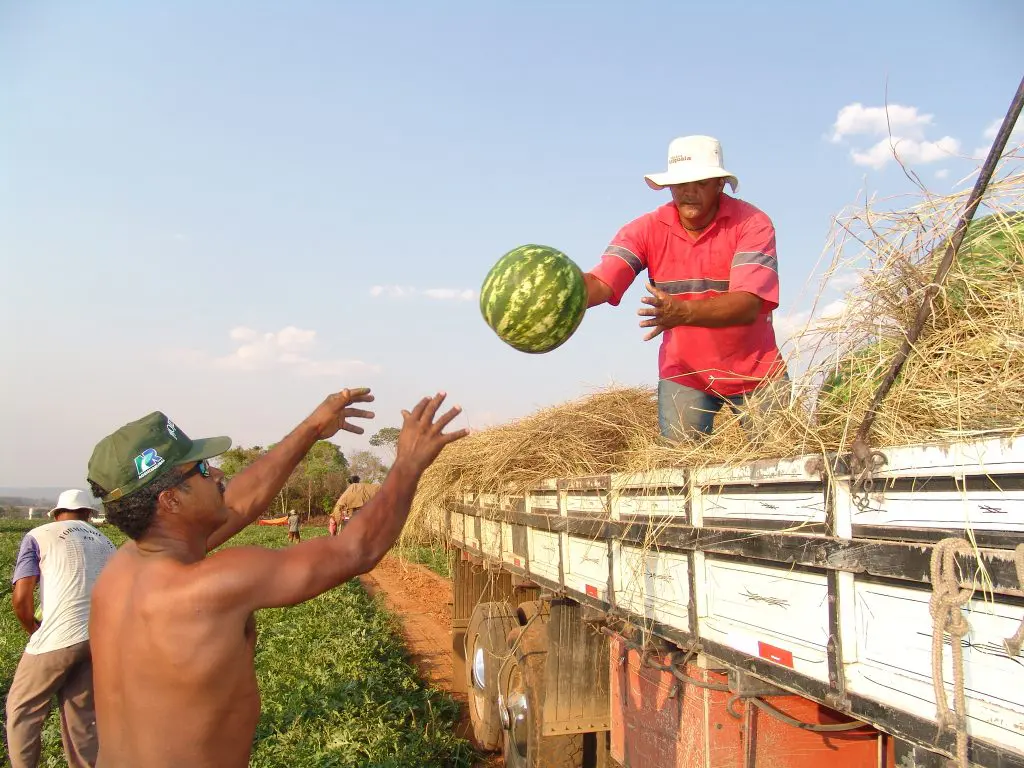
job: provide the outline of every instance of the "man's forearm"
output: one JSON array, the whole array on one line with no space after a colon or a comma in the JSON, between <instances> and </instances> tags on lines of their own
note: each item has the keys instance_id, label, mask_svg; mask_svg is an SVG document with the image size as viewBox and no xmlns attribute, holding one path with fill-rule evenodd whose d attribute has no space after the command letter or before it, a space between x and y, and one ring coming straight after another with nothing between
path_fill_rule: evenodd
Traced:
<instances>
[{"instance_id":1,"label":"man's forearm","mask_svg":"<svg viewBox=\"0 0 1024 768\"><path fill-rule=\"evenodd\" d=\"M38 576L26 576L17 580L12 586L12 608L19 622L26 632L32 634L40 625L35 619L34 606L34 598L35 590L38 584Z\"/></svg>"},{"instance_id":2,"label":"man's forearm","mask_svg":"<svg viewBox=\"0 0 1024 768\"><path fill-rule=\"evenodd\" d=\"M216 583L229 597L226 604L246 612L260 608L294 605L309 599L374 568L396 541L408 517L420 473L413 467L397 460L374 498L335 536L315 537L297 546L279 550L232 548L206 560L231 577L218 576ZM224 567L233 559L243 564ZM236 592L232 592L231 581L237 581Z\"/></svg>"},{"instance_id":3,"label":"man's forearm","mask_svg":"<svg viewBox=\"0 0 1024 768\"><path fill-rule=\"evenodd\" d=\"M273 448L240 473L230 481L225 492L225 504L232 513L227 523L208 539L208 550L214 549L257 518L265 511L286 482L294 469L318 439L319 429L307 418Z\"/></svg>"},{"instance_id":4,"label":"man's forearm","mask_svg":"<svg viewBox=\"0 0 1024 768\"><path fill-rule=\"evenodd\" d=\"M761 309L761 299L753 294L742 292L724 294L706 299L676 300L678 307L676 325L715 328L749 325L755 321Z\"/></svg>"},{"instance_id":5,"label":"man's forearm","mask_svg":"<svg viewBox=\"0 0 1024 768\"><path fill-rule=\"evenodd\" d=\"M584 281L588 297L587 308L599 305L609 301L612 294L612 290L607 284L591 273L584 273Z\"/></svg>"},{"instance_id":6,"label":"man's forearm","mask_svg":"<svg viewBox=\"0 0 1024 768\"><path fill-rule=\"evenodd\" d=\"M281 578L269 590L282 589L282 596L276 601L266 588L261 591L261 599L270 601L260 605L293 604L322 593L355 576L372 570L396 542L408 517L418 481L418 472L401 462L396 462L378 492L342 530L337 537L322 537L313 539L285 555L300 558L301 565L294 585L286 585Z\"/></svg>"},{"instance_id":7,"label":"man's forearm","mask_svg":"<svg viewBox=\"0 0 1024 768\"><path fill-rule=\"evenodd\" d=\"M14 612L20 624L28 634L32 634L39 626L34 615L34 607L31 601L26 606L23 602L15 601L13 605Z\"/></svg>"},{"instance_id":8,"label":"man's forearm","mask_svg":"<svg viewBox=\"0 0 1024 768\"><path fill-rule=\"evenodd\" d=\"M419 474L399 460L394 465L377 493L345 527L343 535L349 535L361 539L363 551L369 562L367 570L376 565L393 546L406 522L416 490Z\"/></svg>"}]
</instances>

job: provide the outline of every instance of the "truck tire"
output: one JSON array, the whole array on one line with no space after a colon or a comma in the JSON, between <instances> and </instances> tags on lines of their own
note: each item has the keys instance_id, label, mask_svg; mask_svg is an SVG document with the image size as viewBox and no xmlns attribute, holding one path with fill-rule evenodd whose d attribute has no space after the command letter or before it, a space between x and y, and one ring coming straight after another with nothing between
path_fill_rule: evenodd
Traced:
<instances>
[{"instance_id":1,"label":"truck tire","mask_svg":"<svg viewBox=\"0 0 1024 768\"><path fill-rule=\"evenodd\" d=\"M499 684L501 696L503 739L503 755L506 768L582 768L584 755L584 735L546 736L541 735L543 712L548 613L541 605L530 605L524 617L529 623L510 632L508 638L512 647L514 661L503 670Z\"/></svg>"},{"instance_id":2,"label":"truck tire","mask_svg":"<svg viewBox=\"0 0 1024 768\"><path fill-rule=\"evenodd\" d=\"M519 623L522 626L528 626L533 618L538 614L546 611L546 604L540 600L523 601L516 610Z\"/></svg>"},{"instance_id":3,"label":"truck tire","mask_svg":"<svg viewBox=\"0 0 1024 768\"><path fill-rule=\"evenodd\" d=\"M501 747L501 722L497 708L499 670L509 659L510 651L507 641L509 631L518 624L514 609L506 603L487 602L476 605L465 633L466 685L469 711L474 740L478 748L485 751L494 751Z\"/></svg>"}]
</instances>

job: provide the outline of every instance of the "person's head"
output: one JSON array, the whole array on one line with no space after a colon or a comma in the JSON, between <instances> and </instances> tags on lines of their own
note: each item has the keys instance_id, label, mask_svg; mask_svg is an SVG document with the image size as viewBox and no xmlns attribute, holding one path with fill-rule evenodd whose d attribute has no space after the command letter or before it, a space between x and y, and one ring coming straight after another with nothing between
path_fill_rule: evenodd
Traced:
<instances>
[{"instance_id":1,"label":"person's head","mask_svg":"<svg viewBox=\"0 0 1024 768\"><path fill-rule=\"evenodd\" d=\"M656 190L669 189L683 226L695 230L703 229L714 219L725 184L729 183L734 192L738 186L738 178L723 167L723 155L720 143L716 139L706 136L687 136L676 138L670 143L668 153L668 167L666 172L645 175L648 186Z\"/></svg>"},{"instance_id":2,"label":"person's head","mask_svg":"<svg viewBox=\"0 0 1024 768\"><path fill-rule=\"evenodd\" d=\"M89 494L81 490L75 489L70 489L62 492L59 496L55 507L49 511L48 515L56 521L74 520L87 521L91 515L96 512Z\"/></svg>"},{"instance_id":3,"label":"person's head","mask_svg":"<svg viewBox=\"0 0 1024 768\"><path fill-rule=\"evenodd\" d=\"M360 478L358 475L354 475L349 478L349 484L357 484L360 482Z\"/></svg>"},{"instance_id":4,"label":"person's head","mask_svg":"<svg viewBox=\"0 0 1024 768\"><path fill-rule=\"evenodd\" d=\"M225 522L228 514L223 500L224 474L206 461L228 450L232 444L229 437L218 437L192 440L161 412L153 412L140 419L125 425L99 442L94 449L88 465L88 480L94 495L101 500L108 520L128 536L136 540L143 538L156 522L182 530L195 529L211 532Z\"/></svg>"}]
</instances>

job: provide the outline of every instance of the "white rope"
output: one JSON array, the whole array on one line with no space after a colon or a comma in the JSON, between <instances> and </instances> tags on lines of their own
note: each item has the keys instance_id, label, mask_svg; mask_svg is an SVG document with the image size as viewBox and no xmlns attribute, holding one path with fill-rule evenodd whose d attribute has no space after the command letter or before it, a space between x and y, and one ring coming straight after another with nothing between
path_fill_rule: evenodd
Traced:
<instances>
[{"instance_id":1,"label":"white rope","mask_svg":"<svg viewBox=\"0 0 1024 768\"><path fill-rule=\"evenodd\" d=\"M932 595L928 606L933 621L932 636L932 672L937 711L937 720L940 731L953 726L956 731L956 757L959 768L968 768L966 720L966 706L963 675L963 652L962 639L968 634L970 627L961 609L970 601L973 589L961 588L957 571L956 554L974 554L971 545L963 538L947 538L935 545L930 564ZM950 710L945 692L943 672L943 642L945 633L949 633L951 644L955 712Z\"/></svg>"}]
</instances>

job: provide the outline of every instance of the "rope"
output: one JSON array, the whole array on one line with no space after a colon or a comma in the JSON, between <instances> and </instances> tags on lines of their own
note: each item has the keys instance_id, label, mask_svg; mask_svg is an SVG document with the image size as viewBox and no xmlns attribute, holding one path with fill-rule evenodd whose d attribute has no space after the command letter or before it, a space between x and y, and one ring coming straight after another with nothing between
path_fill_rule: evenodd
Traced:
<instances>
[{"instance_id":1,"label":"rope","mask_svg":"<svg viewBox=\"0 0 1024 768\"><path fill-rule=\"evenodd\" d=\"M1018 656L1024 643L1024 618L1021 623L1016 632L1012 637L1004 640L1004 645L1011 658ZM1014 551L1014 561L1018 582L1024 588L1024 544L1019 544Z\"/></svg>"},{"instance_id":2,"label":"rope","mask_svg":"<svg viewBox=\"0 0 1024 768\"><path fill-rule=\"evenodd\" d=\"M956 554L973 554L972 546L963 538L949 538L936 543L929 566L933 593L928 606L933 621L932 638L932 673L939 729L943 730L952 726L956 731L956 755L959 768L968 768L967 753L966 708L963 674L963 651L962 640L969 631L970 627L961 609L970 601L973 589L961 588L957 572ZM949 709L944 685L943 668L943 642L945 633L949 633L951 643L955 713Z\"/></svg>"}]
</instances>

